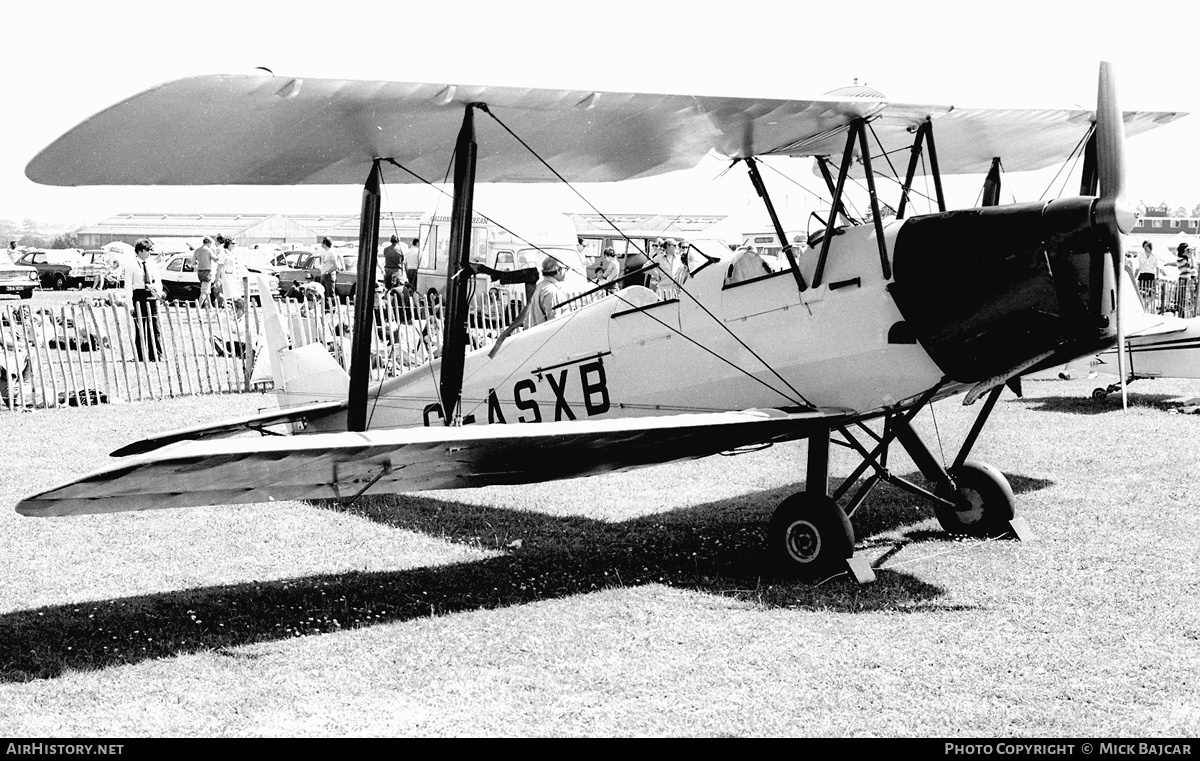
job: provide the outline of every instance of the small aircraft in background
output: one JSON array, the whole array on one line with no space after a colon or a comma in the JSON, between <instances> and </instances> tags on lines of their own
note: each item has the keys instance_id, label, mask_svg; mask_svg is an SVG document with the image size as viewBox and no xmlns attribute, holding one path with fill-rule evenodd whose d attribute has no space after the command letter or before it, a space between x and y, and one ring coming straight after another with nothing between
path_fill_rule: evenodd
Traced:
<instances>
[{"instance_id":1,"label":"small aircraft in background","mask_svg":"<svg viewBox=\"0 0 1200 761\"><path fill-rule=\"evenodd\" d=\"M1122 369L1118 360L1123 359L1125 384L1141 379L1168 378L1200 379L1200 317L1182 318L1170 314L1154 315L1146 312L1131 278L1125 273L1120 296L1120 310L1125 329L1124 350L1120 358L1115 345L1095 355L1078 359L1067 364L1066 369L1069 373L1096 372L1122 376ZM1090 394L1093 399L1102 400L1110 394L1121 390L1123 384L1119 382L1095 388Z\"/></svg>"},{"instance_id":2,"label":"small aircraft in background","mask_svg":"<svg viewBox=\"0 0 1200 761\"><path fill-rule=\"evenodd\" d=\"M278 332L269 353L280 396L280 411L161 435L120 449L120 463L21 501L18 513L45 516L526 483L632 468L779 441L808 440L805 489L781 502L769 524L768 553L779 572L817 579L849 568L861 580L871 575L855 561L852 516L881 481L921 496L949 532L990 537L1020 530L1010 486L997 468L967 459L1001 392L1029 373L1103 350L1117 338L1116 282L1121 234L1133 228L1135 211L1124 199L1124 138L1179 118L1179 112L1121 112L1110 67L1101 63L1096 111L985 109L889 102L876 92L795 100L331 80L270 76L205 76L171 82L114 105L70 130L32 160L25 173L36 182L55 185L364 184L358 273L374 273L383 172L402 183L440 178L453 157L453 201L446 267L445 332L440 361L370 386L371 298L357 302L349 377L317 346L289 349ZM830 210L803 250L785 246L786 269L736 282L733 255L722 242L693 241L686 276L667 261L653 262L679 286L665 299L643 286L628 286L527 330L516 320L491 349L467 353L467 292L483 268L469 259L476 182L616 182L692 167L713 151L744 165L781 241L788 241L757 165L761 156L813 157L831 197ZM962 393L987 400L949 468L933 455L911 423L932 401ZM1001 172L1039 169L1081 153L1084 167L1079 196L999 206ZM986 174L982 207L948 211L940 182L946 174ZM876 185L893 160L908 157L893 217L885 218ZM863 461L837 489L829 489L829 454L832 443L857 451ZM888 451L901 445L932 487L911 482L888 469ZM917 175L933 180L932 212L911 217ZM869 210L853 214L847 185L865 181ZM233 434L281 425L294 435L228 439ZM184 119L199 107L216 119ZM360 278L358 293L372 293L374 283ZM503 275L536 279L536 271Z\"/></svg>"}]
</instances>

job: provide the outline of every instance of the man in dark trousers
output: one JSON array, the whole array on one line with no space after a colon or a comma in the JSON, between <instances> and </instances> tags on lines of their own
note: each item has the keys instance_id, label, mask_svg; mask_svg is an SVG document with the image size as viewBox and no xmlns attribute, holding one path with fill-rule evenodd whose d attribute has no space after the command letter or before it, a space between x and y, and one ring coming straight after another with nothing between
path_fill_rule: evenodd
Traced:
<instances>
[{"instance_id":1,"label":"man in dark trousers","mask_svg":"<svg viewBox=\"0 0 1200 761\"><path fill-rule=\"evenodd\" d=\"M390 245L384 249L384 289L389 290L400 286L402 278L407 279L406 266L406 252L397 235L392 235L390 239Z\"/></svg>"},{"instance_id":2,"label":"man in dark trousers","mask_svg":"<svg viewBox=\"0 0 1200 761\"><path fill-rule=\"evenodd\" d=\"M149 259L154 247L148 239L140 239L134 245L136 260L127 267L125 274L126 301L132 308L134 320L134 339L138 361L158 361L162 351L161 330L158 313L158 299L161 292L161 284L156 263Z\"/></svg>"}]
</instances>

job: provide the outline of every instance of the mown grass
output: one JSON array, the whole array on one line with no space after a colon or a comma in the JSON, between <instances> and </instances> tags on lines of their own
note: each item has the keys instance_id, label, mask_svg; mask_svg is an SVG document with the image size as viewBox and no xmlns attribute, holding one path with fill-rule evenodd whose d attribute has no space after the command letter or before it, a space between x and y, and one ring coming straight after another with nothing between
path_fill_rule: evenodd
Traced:
<instances>
[{"instance_id":1,"label":"mown grass","mask_svg":"<svg viewBox=\"0 0 1200 761\"><path fill-rule=\"evenodd\" d=\"M3 415L0 530L6 538L0 564L0 732L19 735L444 735L1200 736L1200 521L1196 513L1197 417L1167 411L1200 392L1200 382L1159 381L1134 384L1130 414L1084 399L1096 381L1027 381L1027 397L1001 402L975 453L1008 473L1037 541L954 541L942 535L927 508L897 490L879 488L855 520L860 553L879 564L877 583L860 588L841 576L816 587L763 577L762 528L777 502L803 485L804 444L569 482L365 499L349 507L291 503L46 520L25 519L6 509L28 492L103 465L105 451L144 433L253 411L271 399L244 395ZM975 413L955 398L918 417L917 426L951 460ZM856 464L849 452L834 447L834 477ZM888 465L900 474L914 471L897 449Z\"/></svg>"}]
</instances>

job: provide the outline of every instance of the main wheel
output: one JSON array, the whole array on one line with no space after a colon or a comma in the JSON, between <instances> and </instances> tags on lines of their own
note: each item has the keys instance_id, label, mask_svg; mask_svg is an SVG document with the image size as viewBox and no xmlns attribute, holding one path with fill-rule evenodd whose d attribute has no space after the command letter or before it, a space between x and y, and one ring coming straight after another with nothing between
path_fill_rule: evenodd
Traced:
<instances>
[{"instance_id":1,"label":"main wheel","mask_svg":"<svg viewBox=\"0 0 1200 761\"><path fill-rule=\"evenodd\" d=\"M939 522L948 533L982 538L1002 536L1010 531L1010 522L1015 516L1015 499L1010 485L1004 475L991 465L975 462L968 462L951 472L957 487L952 495L939 494L955 503L953 508L938 505L935 509L935 514Z\"/></svg>"},{"instance_id":2,"label":"main wheel","mask_svg":"<svg viewBox=\"0 0 1200 761\"><path fill-rule=\"evenodd\" d=\"M785 499L775 510L768 527L768 541L770 560L776 572L784 576L813 580L820 579L842 570L845 561L854 554L854 534L850 521L840 506L829 497L801 492Z\"/></svg>"},{"instance_id":3,"label":"main wheel","mask_svg":"<svg viewBox=\"0 0 1200 761\"><path fill-rule=\"evenodd\" d=\"M1108 396L1108 392L1105 388L1097 387L1091 393L1091 398L1098 401L1103 400Z\"/></svg>"}]
</instances>

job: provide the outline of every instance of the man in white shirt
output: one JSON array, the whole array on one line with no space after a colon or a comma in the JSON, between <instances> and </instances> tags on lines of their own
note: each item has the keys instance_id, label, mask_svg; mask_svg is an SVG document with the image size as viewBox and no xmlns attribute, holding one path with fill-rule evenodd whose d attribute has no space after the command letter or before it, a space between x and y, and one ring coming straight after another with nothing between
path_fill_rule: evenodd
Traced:
<instances>
[{"instance_id":1,"label":"man in white shirt","mask_svg":"<svg viewBox=\"0 0 1200 761\"><path fill-rule=\"evenodd\" d=\"M538 325L556 316L556 307L561 295L561 288L560 284L565 278L565 270L559 262L551 256L547 255L541 264L542 278L537 285L531 299L529 318L531 327Z\"/></svg>"},{"instance_id":2,"label":"man in white shirt","mask_svg":"<svg viewBox=\"0 0 1200 761\"><path fill-rule=\"evenodd\" d=\"M654 288L662 298L676 295L684 279L682 275L683 265L679 254L677 241L673 239L665 239L662 245L662 253L655 261L659 264L659 268L653 277L655 278Z\"/></svg>"},{"instance_id":3,"label":"man in white shirt","mask_svg":"<svg viewBox=\"0 0 1200 761\"><path fill-rule=\"evenodd\" d=\"M134 244L136 259L125 268L125 302L131 306L134 319L134 335L137 359L141 361L158 361L162 351L161 328L158 315L158 300L162 292L160 279L156 263L149 259L154 247L148 239L140 239Z\"/></svg>"},{"instance_id":4,"label":"man in white shirt","mask_svg":"<svg viewBox=\"0 0 1200 761\"><path fill-rule=\"evenodd\" d=\"M321 283L324 288L327 301L336 298L335 286L337 272L343 268L340 256L334 251L331 240L327 237L322 239L319 268L321 277Z\"/></svg>"}]
</instances>

